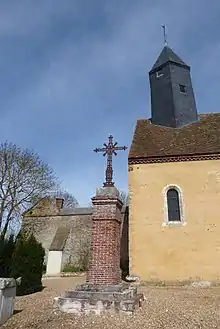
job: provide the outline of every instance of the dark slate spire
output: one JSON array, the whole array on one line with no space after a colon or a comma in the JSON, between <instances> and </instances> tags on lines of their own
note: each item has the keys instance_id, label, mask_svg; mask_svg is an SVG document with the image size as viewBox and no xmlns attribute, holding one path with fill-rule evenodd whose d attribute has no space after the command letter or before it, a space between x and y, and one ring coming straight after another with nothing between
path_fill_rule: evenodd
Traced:
<instances>
[{"instance_id":1,"label":"dark slate spire","mask_svg":"<svg viewBox=\"0 0 220 329\"><path fill-rule=\"evenodd\" d=\"M167 63L174 63L181 66L190 68L189 67L189 66L183 62L183 61L178 55L174 53L172 49L167 46L165 46L161 52L157 60L153 66L151 70L151 72L159 68Z\"/></svg>"},{"instance_id":2,"label":"dark slate spire","mask_svg":"<svg viewBox=\"0 0 220 329\"><path fill-rule=\"evenodd\" d=\"M174 53L172 49L165 45L153 67L149 73L151 93L152 124L178 128L196 121L198 120L198 118L195 100L190 73L190 68L178 55Z\"/></svg>"}]
</instances>

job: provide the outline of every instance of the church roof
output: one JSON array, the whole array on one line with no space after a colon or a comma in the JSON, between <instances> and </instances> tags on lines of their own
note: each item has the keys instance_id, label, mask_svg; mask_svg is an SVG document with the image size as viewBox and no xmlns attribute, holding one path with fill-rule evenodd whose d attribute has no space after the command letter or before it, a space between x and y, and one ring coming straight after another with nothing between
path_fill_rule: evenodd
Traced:
<instances>
[{"instance_id":1,"label":"church roof","mask_svg":"<svg viewBox=\"0 0 220 329\"><path fill-rule=\"evenodd\" d=\"M59 227L57 230L55 235L50 246L49 250L52 251L62 251L64 248L69 235L70 229L66 227Z\"/></svg>"},{"instance_id":2,"label":"church roof","mask_svg":"<svg viewBox=\"0 0 220 329\"><path fill-rule=\"evenodd\" d=\"M91 215L93 212L93 208L91 207L78 207L74 208L62 208L58 214L58 215L62 216L71 215Z\"/></svg>"},{"instance_id":3,"label":"church roof","mask_svg":"<svg viewBox=\"0 0 220 329\"><path fill-rule=\"evenodd\" d=\"M214 113L210 114L199 115L199 121L185 126L181 128L173 128L156 125L153 125L149 119L138 120L136 126L129 154L129 159L175 156L192 155L206 155L220 153L220 113Z\"/></svg>"},{"instance_id":4,"label":"church roof","mask_svg":"<svg viewBox=\"0 0 220 329\"><path fill-rule=\"evenodd\" d=\"M158 58L152 68L151 71L153 71L157 69L165 64L169 62L173 62L180 65L187 67L190 67L175 53L174 52L170 47L166 46L165 46L161 52Z\"/></svg>"}]
</instances>

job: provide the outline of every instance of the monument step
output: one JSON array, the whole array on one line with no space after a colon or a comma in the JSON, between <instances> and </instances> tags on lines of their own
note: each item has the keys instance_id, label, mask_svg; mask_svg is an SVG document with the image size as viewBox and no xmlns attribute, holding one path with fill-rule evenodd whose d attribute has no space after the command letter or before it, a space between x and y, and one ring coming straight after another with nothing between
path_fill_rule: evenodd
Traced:
<instances>
[{"instance_id":1,"label":"monument step","mask_svg":"<svg viewBox=\"0 0 220 329\"><path fill-rule=\"evenodd\" d=\"M60 297L67 298L77 298L81 299L87 298L91 298L95 300L108 300L113 301L122 300L126 300L136 296L137 294L137 288L135 287L133 288L127 289L121 292L115 292L101 291L97 292L91 291L81 291L79 290L67 291Z\"/></svg>"},{"instance_id":2,"label":"monument step","mask_svg":"<svg viewBox=\"0 0 220 329\"><path fill-rule=\"evenodd\" d=\"M128 283L122 282L116 285L102 285L90 283L86 283L82 284L76 286L75 290L78 291L101 292L121 292L125 290L130 288L130 286Z\"/></svg>"},{"instance_id":3,"label":"monument step","mask_svg":"<svg viewBox=\"0 0 220 329\"><path fill-rule=\"evenodd\" d=\"M113 298L113 294L111 295L109 294L107 299L97 298L91 297L93 296L87 297L89 294L87 291L86 296L81 295L81 297L70 298L66 297L56 297L54 300L54 308L62 312L72 313L77 314L83 314L81 313L87 314L93 312L99 316L102 312L108 311L121 312L125 312L132 313L136 308L141 306L141 302L145 299L144 298L143 294L137 294L134 296L127 299L123 298L121 293L121 300L118 295L116 299Z\"/></svg>"}]
</instances>

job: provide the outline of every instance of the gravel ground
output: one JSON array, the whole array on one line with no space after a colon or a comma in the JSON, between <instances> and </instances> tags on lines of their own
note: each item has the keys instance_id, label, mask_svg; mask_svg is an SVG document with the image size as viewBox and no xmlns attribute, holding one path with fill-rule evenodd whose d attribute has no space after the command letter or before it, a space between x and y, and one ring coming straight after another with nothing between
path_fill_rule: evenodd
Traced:
<instances>
[{"instance_id":1,"label":"gravel ground","mask_svg":"<svg viewBox=\"0 0 220 329\"><path fill-rule=\"evenodd\" d=\"M203 328L207 329L212 328L220 328L220 287L206 288L183 288L179 287L173 288L143 287L138 289L144 292L146 299L143 304L143 307L136 311L134 315L107 315L100 317L90 315L81 317L68 314L54 314L52 310L53 297L58 296L60 292L70 288L74 288L76 284L83 283L84 278L59 278L44 280L45 289L41 292L27 296L16 298L16 302L15 313L2 328L12 329L22 328L27 329L31 328L46 329L78 329L82 328L93 329L103 329L107 328L120 329L124 328L129 329L147 328L156 329L176 329Z\"/></svg>"}]
</instances>

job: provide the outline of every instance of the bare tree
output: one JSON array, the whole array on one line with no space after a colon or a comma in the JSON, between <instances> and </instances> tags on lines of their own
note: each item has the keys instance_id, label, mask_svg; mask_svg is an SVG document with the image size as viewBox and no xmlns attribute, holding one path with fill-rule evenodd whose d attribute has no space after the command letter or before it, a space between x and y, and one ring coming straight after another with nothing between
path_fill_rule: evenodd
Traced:
<instances>
[{"instance_id":1,"label":"bare tree","mask_svg":"<svg viewBox=\"0 0 220 329\"><path fill-rule=\"evenodd\" d=\"M64 207L69 208L75 208L79 206L79 204L75 197L72 194L65 190L60 190L59 188L59 190L55 192L55 197L60 197L64 199Z\"/></svg>"},{"instance_id":2,"label":"bare tree","mask_svg":"<svg viewBox=\"0 0 220 329\"><path fill-rule=\"evenodd\" d=\"M0 145L0 231L2 236L4 237L8 229L13 222L17 226L20 219L21 213L27 209L34 201L40 197L47 195L51 190L55 188L57 180L51 168L41 160L36 153L28 149L23 150L14 144L6 142L1 144Z\"/></svg>"},{"instance_id":3,"label":"bare tree","mask_svg":"<svg viewBox=\"0 0 220 329\"><path fill-rule=\"evenodd\" d=\"M124 205L127 206L129 205L129 195L124 191L120 191L120 197Z\"/></svg>"}]
</instances>

